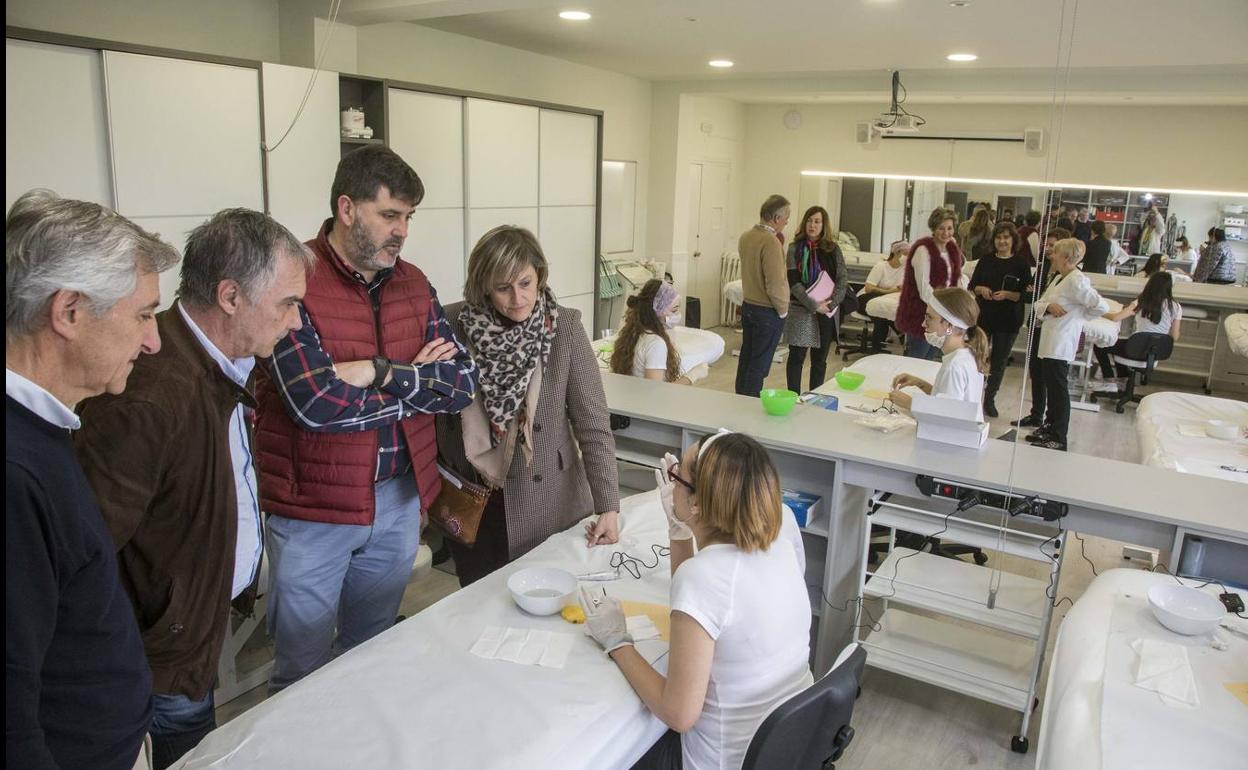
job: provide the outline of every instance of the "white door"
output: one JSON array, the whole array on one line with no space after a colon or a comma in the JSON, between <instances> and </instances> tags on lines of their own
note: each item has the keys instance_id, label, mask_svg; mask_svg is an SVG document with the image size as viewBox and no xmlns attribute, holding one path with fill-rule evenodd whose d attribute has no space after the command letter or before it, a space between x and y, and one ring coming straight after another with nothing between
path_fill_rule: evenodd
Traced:
<instances>
[{"instance_id":1,"label":"white door","mask_svg":"<svg viewBox=\"0 0 1248 770\"><path fill-rule=\"evenodd\" d=\"M731 245L727 242L726 227L730 169L728 165L715 163L694 163L690 169L690 261L688 294L701 299L701 326L706 329L721 324L720 316L722 289L721 272L724 253Z\"/></svg>"}]
</instances>

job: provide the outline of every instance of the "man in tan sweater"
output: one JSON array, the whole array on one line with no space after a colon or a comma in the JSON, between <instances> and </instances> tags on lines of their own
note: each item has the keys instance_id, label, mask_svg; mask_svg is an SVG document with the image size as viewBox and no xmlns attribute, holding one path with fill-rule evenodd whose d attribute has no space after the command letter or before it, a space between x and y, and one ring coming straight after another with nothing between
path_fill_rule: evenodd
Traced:
<instances>
[{"instance_id":1,"label":"man in tan sweater","mask_svg":"<svg viewBox=\"0 0 1248 770\"><path fill-rule=\"evenodd\" d=\"M743 336L735 384L736 393L757 397L770 370L773 356L780 340L789 306L790 292L782 244L783 230L790 216L790 202L780 195L771 195L760 208L760 222L741 235L738 248L743 288L744 301L741 310Z\"/></svg>"}]
</instances>

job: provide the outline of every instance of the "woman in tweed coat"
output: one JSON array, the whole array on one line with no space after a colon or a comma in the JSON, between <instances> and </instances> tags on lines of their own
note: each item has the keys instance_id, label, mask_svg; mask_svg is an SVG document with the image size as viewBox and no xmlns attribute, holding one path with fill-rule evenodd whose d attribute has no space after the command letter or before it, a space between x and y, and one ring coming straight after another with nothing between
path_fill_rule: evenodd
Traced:
<instances>
[{"instance_id":1,"label":"woman in tweed coat","mask_svg":"<svg viewBox=\"0 0 1248 770\"><path fill-rule=\"evenodd\" d=\"M835 319L825 313L835 312L846 296L849 286L847 269L843 255L827 225L828 215L823 207L815 206L807 210L788 250L786 262L792 297L784 328L785 339L790 348L786 368L787 388L801 394L801 375L808 348L811 356L810 389L815 389L825 381L827 355L837 336ZM828 273L836 285L830 299L817 303L808 296L807 289L813 286L823 272Z\"/></svg>"},{"instance_id":2,"label":"woman in tweed coat","mask_svg":"<svg viewBox=\"0 0 1248 770\"><path fill-rule=\"evenodd\" d=\"M540 246L530 231L505 225L485 234L470 254L463 302L446 307L446 315L458 338L465 342L479 367L481 380L475 400L462 414L438 419L438 448L442 461L466 477L493 487L474 547L450 542L458 577L465 586L527 552L552 535L597 512L598 518L585 525L588 546L617 543L619 498L615 449L600 371L577 310L558 305L547 285L548 267Z\"/></svg>"}]
</instances>

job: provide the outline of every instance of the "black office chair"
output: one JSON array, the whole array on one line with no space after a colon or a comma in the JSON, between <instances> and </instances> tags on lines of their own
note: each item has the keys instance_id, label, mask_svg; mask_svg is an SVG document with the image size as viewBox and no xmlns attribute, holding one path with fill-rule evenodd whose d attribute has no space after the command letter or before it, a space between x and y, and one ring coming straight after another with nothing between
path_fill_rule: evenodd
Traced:
<instances>
[{"instance_id":1,"label":"black office chair","mask_svg":"<svg viewBox=\"0 0 1248 770\"><path fill-rule=\"evenodd\" d=\"M866 650L855 642L845 649L831 670L811 686L780 705L762 722L752 739L744 759L742 770L834 770L834 764L854 737L854 730L850 725L855 700L859 691L866 660Z\"/></svg>"},{"instance_id":2,"label":"black office chair","mask_svg":"<svg viewBox=\"0 0 1248 770\"><path fill-rule=\"evenodd\" d=\"M1140 401L1142 397L1135 393L1137 375L1141 384L1146 385L1157 363L1171 357L1174 345L1173 338L1166 334L1143 332L1133 333L1126 342L1122 353L1114 356L1115 361L1129 368L1125 391L1092 393L1093 400L1099 398L1116 398L1115 412L1124 413L1126 404Z\"/></svg>"}]
</instances>

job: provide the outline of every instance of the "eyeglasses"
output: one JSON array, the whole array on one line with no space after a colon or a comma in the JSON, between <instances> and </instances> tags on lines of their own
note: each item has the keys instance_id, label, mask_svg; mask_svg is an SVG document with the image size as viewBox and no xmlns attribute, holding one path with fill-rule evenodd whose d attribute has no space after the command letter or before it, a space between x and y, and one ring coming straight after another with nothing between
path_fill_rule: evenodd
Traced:
<instances>
[{"instance_id":1,"label":"eyeglasses","mask_svg":"<svg viewBox=\"0 0 1248 770\"><path fill-rule=\"evenodd\" d=\"M889 415L894 415L898 413L898 411L891 399L887 397L885 397L882 402L881 406L872 410L872 413L885 413Z\"/></svg>"},{"instance_id":2,"label":"eyeglasses","mask_svg":"<svg viewBox=\"0 0 1248 770\"><path fill-rule=\"evenodd\" d=\"M677 474L677 471L680 466L679 462L672 464L667 471L667 477L670 482L677 483L683 486L688 490L691 495L696 493L694 485Z\"/></svg>"}]
</instances>

